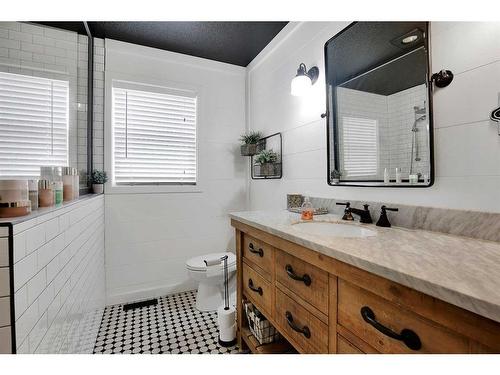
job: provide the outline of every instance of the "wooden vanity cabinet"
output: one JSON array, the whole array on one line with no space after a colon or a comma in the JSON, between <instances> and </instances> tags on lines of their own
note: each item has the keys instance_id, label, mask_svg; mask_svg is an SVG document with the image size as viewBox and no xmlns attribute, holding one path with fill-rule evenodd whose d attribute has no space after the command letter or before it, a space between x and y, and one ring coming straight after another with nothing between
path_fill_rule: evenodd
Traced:
<instances>
[{"instance_id":1,"label":"wooden vanity cabinet","mask_svg":"<svg viewBox=\"0 0 500 375\"><path fill-rule=\"evenodd\" d=\"M243 311L243 301L250 301L257 307L296 351L300 353L327 353L350 354L373 353L500 353L500 323L488 319L417 291L275 236L233 219L232 224L236 231L236 241L238 272L237 294L238 344L242 350L249 348L254 353L269 353L289 351L289 346L282 344L259 345L248 329L248 324Z\"/></svg>"}]
</instances>

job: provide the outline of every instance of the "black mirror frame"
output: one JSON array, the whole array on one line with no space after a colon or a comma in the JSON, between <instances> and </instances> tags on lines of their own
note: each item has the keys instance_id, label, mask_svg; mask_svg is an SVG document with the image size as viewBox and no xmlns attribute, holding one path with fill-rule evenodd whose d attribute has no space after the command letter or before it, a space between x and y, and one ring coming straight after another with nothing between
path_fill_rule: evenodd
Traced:
<instances>
[{"instance_id":1,"label":"black mirror frame","mask_svg":"<svg viewBox=\"0 0 500 375\"><path fill-rule=\"evenodd\" d=\"M426 22L426 32L424 45L426 53L427 67L427 82L429 113L429 152L430 164L429 183L425 185L396 184L390 185L386 185L380 180L347 181L336 183L332 183L331 174L331 149L333 145L333 151L336 155L338 151L338 137L335 137L336 128L335 124L336 114L336 108L330 108L329 91L329 86L327 80L328 65L327 50L328 44L333 41L346 31L358 23L359 21L353 22L336 34L325 43L324 48L325 76L326 106L326 116L321 115L326 118L327 152L327 184L331 186L344 186L378 188L429 188L435 183L434 136L433 111L433 100L432 96L433 90L433 84L431 79L432 71L429 46L430 34L430 22ZM337 170L339 158L335 155L334 166ZM330 128L330 119L332 119L332 125L333 135ZM336 101L335 95L331 101ZM332 136L333 143L329 141ZM402 182L408 182L406 179Z\"/></svg>"}]
</instances>

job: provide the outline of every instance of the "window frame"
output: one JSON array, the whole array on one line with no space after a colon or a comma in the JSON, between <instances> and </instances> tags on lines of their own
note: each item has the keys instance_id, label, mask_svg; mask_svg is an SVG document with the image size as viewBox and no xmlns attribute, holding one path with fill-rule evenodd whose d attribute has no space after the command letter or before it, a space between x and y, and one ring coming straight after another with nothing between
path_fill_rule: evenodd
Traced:
<instances>
[{"instance_id":1,"label":"window frame","mask_svg":"<svg viewBox=\"0 0 500 375\"><path fill-rule=\"evenodd\" d=\"M138 194L159 193L199 193L203 191L203 174L200 167L201 155L201 146L199 140L202 139L202 125L201 127L203 109L202 88L197 86L187 85L179 82L165 81L140 75L133 75L107 71L105 75L105 157L104 164L109 177L108 181L105 185L106 193L113 194L127 194L134 193ZM178 94L187 93L191 96L195 96L197 100L196 117L196 184L143 184L117 185L115 181L114 172L114 164L113 113L113 89L115 82L118 87L144 91L157 92L171 94Z\"/></svg>"}]
</instances>

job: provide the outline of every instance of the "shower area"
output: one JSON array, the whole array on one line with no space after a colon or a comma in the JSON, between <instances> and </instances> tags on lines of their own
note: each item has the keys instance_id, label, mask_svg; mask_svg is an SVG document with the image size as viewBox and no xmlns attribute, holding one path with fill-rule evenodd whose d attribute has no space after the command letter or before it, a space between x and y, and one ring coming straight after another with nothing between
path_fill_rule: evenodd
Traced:
<instances>
[{"instance_id":1,"label":"shower area","mask_svg":"<svg viewBox=\"0 0 500 375\"><path fill-rule=\"evenodd\" d=\"M425 126L427 119L427 114L425 104L423 107L413 106L415 118L411 131L412 144L411 148L410 163L409 174L416 174L420 177L422 177L422 171L418 171L416 167L416 163L422 160L419 150L420 145L422 141L420 134L421 134L419 125Z\"/></svg>"},{"instance_id":2,"label":"shower area","mask_svg":"<svg viewBox=\"0 0 500 375\"><path fill-rule=\"evenodd\" d=\"M385 151L380 160L380 171L381 175L386 167L389 171L391 178L395 179L395 169L400 168L403 180L407 180L410 174L417 174L420 181L430 174L429 147L430 147L428 131L429 125L428 106L426 102L426 85L422 84L394 94L387 96L387 109L385 121L381 121L379 135L381 143Z\"/></svg>"}]
</instances>

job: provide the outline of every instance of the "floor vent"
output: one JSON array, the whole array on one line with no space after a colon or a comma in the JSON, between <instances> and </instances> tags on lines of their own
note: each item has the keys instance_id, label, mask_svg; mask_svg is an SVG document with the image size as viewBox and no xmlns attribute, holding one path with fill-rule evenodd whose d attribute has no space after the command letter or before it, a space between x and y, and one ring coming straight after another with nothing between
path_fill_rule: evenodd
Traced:
<instances>
[{"instance_id":1,"label":"floor vent","mask_svg":"<svg viewBox=\"0 0 500 375\"><path fill-rule=\"evenodd\" d=\"M155 298L155 299L144 300L142 301L131 303L123 305L123 310L126 311L133 309L139 308L146 307L158 304L158 299Z\"/></svg>"}]
</instances>

